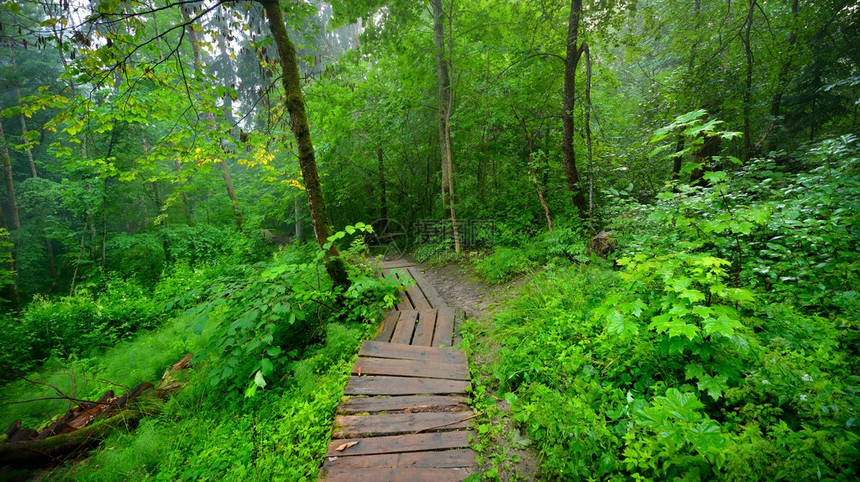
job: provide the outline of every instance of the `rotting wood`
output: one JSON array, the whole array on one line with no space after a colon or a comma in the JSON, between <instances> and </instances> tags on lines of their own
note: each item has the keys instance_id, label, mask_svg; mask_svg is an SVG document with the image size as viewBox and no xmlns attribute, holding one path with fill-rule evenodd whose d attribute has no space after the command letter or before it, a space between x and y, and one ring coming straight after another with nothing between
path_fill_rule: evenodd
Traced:
<instances>
[{"instance_id":1,"label":"rotting wood","mask_svg":"<svg viewBox=\"0 0 860 482\"><path fill-rule=\"evenodd\" d=\"M15 423L7 430L7 442L0 443L0 466L12 469L22 469L43 467L83 453L96 446L118 428L134 428L141 418L157 413L163 400L183 383L176 381L176 372L186 369L193 355L188 354L166 371L157 387L147 382L139 384L120 397L114 396L113 390L107 390L96 402L81 402L60 417L48 427L41 432L21 427L20 421Z\"/></svg>"}]
</instances>

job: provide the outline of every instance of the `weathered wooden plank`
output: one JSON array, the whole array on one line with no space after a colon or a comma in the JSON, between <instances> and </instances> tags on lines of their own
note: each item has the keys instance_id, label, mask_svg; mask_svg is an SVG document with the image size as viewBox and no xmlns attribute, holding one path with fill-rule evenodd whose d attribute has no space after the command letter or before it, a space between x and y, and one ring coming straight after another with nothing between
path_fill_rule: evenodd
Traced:
<instances>
[{"instance_id":1,"label":"weathered wooden plank","mask_svg":"<svg viewBox=\"0 0 860 482\"><path fill-rule=\"evenodd\" d=\"M404 310L400 312L397 324L391 339L391 343L409 344L411 341L415 326L415 322L418 315L418 312L414 310Z\"/></svg>"},{"instance_id":2,"label":"weathered wooden plank","mask_svg":"<svg viewBox=\"0 0 860 482\"><path fill-rule=\"evenodd\" d=\"M454 310L448 306L438 309L436 325L432 347L448 346L452 346L454 323Z\"/></svg>"},{"instance_id":3,"label":"weathered wooden plank","mask_svg":"<svg viewBox=\"0 0 860 482\"><path fill-rule=\"evenodd\" d=\"M395 413L357 416L351 415L339 415L335 417L335 427L332 438L340 438L370 437L374 436L406 434L430 430L437 431L443 431L466 428L473 414L471 411L459 412L435 412Z\"/></svg>"},{"instance_id":4,"label":"weathered wooden plank","mask_svg":"<svg viewBox=\"0 0 860 482\"><path fill-rule=\"evenodd\" d=\"M400 300L396 306L398 310L403 311L407 310L411 310L415 308L408 296L407 291L401 291L399 294ZM392 276L398 279L402 279L405 277L410 277L403 270L397 269L392 271Z\"/></svg>"},{"instance_id":5,"label":"weathered wooden plank","mask_svg":"<svg viewBox=\"0 0 860 482\"><path fill-rule=\"evenodd\" d=\"M395 307L399 311L403 311L412 310L413 307L410 301L406 292L402 292L398 295L400 300Z\"/></svg>"},{"instance_id":6,"label":"weathered wooden plank","mask_svg":"<svg viewBox=\"0 0 860 482\"><path fill-rule=\"evenodd\" d=\"M363 413L370 413L386 411L430 411L466 409L466 397L458 396L427 396L418 395L412 396L366 397L352 397L338 407L338 412L346 414Z\"/></svg>"},{"instance_id":7,"label":"weathered wooden plank","mask_svg":"<svg viewBox=\"0 0 860 482\"><path fill-rule=\"evenodd\" d=\"M390 341L394 331L400 312L391 310L386 316L382 324L375 339L381 342L386 342Z\"/></svg>"},{"instance_id":8,"label":"weathered wooden plank","mask_svg":"<svg viewBox=\"0 0 860 482\"><path fill-rule=\"evenodd\" d=\"M412 261L405 259L395 260L383 261L382 264L383 269L406 268L415 265Z\"/></svg>"},{"instance_id":9,"label":"weathered wooden plank","mask_svg":"<svg viewBox=\"0 0 860 482\"><path fill-rule=\"evenodd\" d=\"M360 377L352 376L349 381L345 390L345 395L408 395L427 394L431 395L462 394L471 386L468 381L424 378L411 378L384 376L366 376Z\"/></svg>"},{"instance_id":10,"label":"weathered wooden plank","mask_svg":"<svg viewBox=\"0 0 860 482\"><path fill-rule=\"evenodd\" d=\"M454 449L452 450L369 455L350 457L331 457L335 460L328 459L323 465L323 469L364 468L384 468L388 467L419 468L438 468L473 467L477 465L475 452L470 449Z\"/></svg>"},{"instance_id":11,"label":"weathered wooden plank","mask_svg":"<svg viewBox=\"0 0 860 482\"><path fill-rule=\"evenodd\" d=\"M332 481L363 481L386 482L448 482L465 480L471 472L469 468L343 468L334 468L321 471L321 480Z\"/></svg>"},{"instance_id":12,"label":"weathered wooden plank","mask_svg":"<svg viewBox=\"0 0 860 482\"><path fill-rule=\"evenodd\" d=\"M448 432L438 432L367 438L337 439L330 442L327 452L328 457L334 456L341 457L380 454L428 451L464 448L469 447L469 436L474 434L470 431L452 431ZM339 447L355 441L359 442L355 445L342 451L335 450Z\"/></svg>"},{"instance_id":13,"label":"weathered wooden plank","mask_svg":"<svg viewBox=\"0 0 860 482\"><path fill-rule=\"evenodd\" d=\"M418 287L413 280L412 284L407 287L407 293L415 310L428 310L432 308L428 300L424 295L424 294ZM404 278L411 278L408 274L404 274Z\"/></svg>"},{"instance_id":14,"label":"weathered wooden plank","mask_svg":"<svg viewBox=\"0 0 860 482\"><path fill-rule=\"evenodd\" d=\"M466 363L466 354L461 350L388 343L376 341L364 341L358 354L361 356L381 358L386 358L410 360L418 360L432 362Z\"/></svg>"},{"instance_id":15,"label":"weathered wooden plank","mask_svg":"<svg viewBox=\"0 0 860 482\"><path fill-rule=\"evenodd\" d=\"M427 279L421 272L419 268L413 266L408 268L407 267L407 272L416 280L416 284L428 300L433 308L436 309L447 306L445 302L433 285Z\"/></svg>"},{"instance_id":16,"label":"weathered wooden plank","mask_svg":"<svg viewBox=\"0 0 860 482\"><path fill-rule=\"evenodd\" d=\"M431 346L437 317L437 311L428 309L419 311L418 318L418 323L415 330L411 344L421 346Z\"/></svg>"},{"instance_id":17,"label":"weathered wooden plank","mask_svg":"<svg viewBox=\"0 0 860 482\"><path fill-rule=\"evenodd\" d=\"M352 368L352 374L397 376L460 380L469 380L468 364L462 363L431 362L414 360L398 360L392 359L359 357Z\"/></svg>"}]
</instances>

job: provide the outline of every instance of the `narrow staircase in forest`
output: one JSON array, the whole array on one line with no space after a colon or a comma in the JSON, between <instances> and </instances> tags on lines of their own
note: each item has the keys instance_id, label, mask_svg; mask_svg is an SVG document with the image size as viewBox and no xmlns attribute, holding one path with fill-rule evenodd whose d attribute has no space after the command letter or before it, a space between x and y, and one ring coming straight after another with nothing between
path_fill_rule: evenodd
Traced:
<instances>
[{"instance_id":1,"label":"narrow staircase in forest","mask_svg":"<svg viewBox=\"0 0 860 482\"><path fill-rule=\"evenodd\" d=\"M400 302L385 318L375 339L363 343L345 391L345 398L338 407L326 460L320 472L320 480L427 481L455 481L465 479L476 465L475 453L469 448L469 422L475 415L467 404L466 390L470 387L468 362L462 350L450 348L454 334L454 312L416 267L406 261L390 261L382 264L385 276L412 277L415 281L401 296Z\"/></svg>"}]
</instances>

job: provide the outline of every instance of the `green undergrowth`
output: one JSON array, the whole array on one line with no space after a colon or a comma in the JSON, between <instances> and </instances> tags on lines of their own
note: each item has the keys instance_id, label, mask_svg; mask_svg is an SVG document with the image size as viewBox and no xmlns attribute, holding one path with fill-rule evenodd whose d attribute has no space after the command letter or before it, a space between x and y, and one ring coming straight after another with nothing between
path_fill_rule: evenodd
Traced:
<instances>
[{"instance_id":1,"label":"green undergrowth","mask_svg":"<svg viewBox=\"0 0 860 482\"><path fill-rule=\"evenodd\" d=\"M235 395L213 397L205 374L197 373L183 390L166 404L158 416L144 421L135 431L119 431L112 435L94 455L82 461L53 472L50 477L60 480L192 480L205 479L248 480L314 480L327 448L335 409L341 398L355 354L361 342L373 329L368 324L328 324L324 342L308 349L303 357L291 363L282 381L275 388L260 391L252 398Z\"/></svg>"},{"instance_id":2,"label":"green undergrowth","mask_svg":"<svg viewBox=\"0 0 860 482\"><path fill-rule=\"evenodd\" d=\"M619 248L609 261L551 263L537 268L520 293L497 310L491 320L467 322L464 344L478 364L475 382L476 407L487 416L477 424L483 460L491 463L488 479L511 468L509 448L491 443L502 431L511 444L531 447L538 455L541 477L549 479L669 480L854 480L860 473L860 377L857 372L860 303L857 298L860 227L860 145L851 136L814 145L788 165L758 159L731 173L717 170L706 172L707 186L688 187L671 185L648 205L620 196L612 223ZM480 264L519 255L508 248L480 261L475 269L489 281L504 279ZM516 430L493 424L494 417L504 417ZM505 263L492 268L506 273Z\"/></svg>"},{"instance_id":3,"label":"green undergrowth","mask_svg":"<svg viewBox=\"0 0 860 482\"><path fill-rule=\"evenodd\" d=\"M164 274L152 290L143 293L133 283L118 283L95 295L82 292L72 297L40 300L26 309L21 319L47 320L68 330L75 313L89 317L110 305L120 312L124 296L129 311L142 304L151 307L152 321L144 326L116 330L117 337L81 343L71 351L53 350L43 359L33 359L34 370L21 365L14 372L25 377L0 385L0 425L20 419L25 427L38 428L70 407L64 396L87 400L97 399L108 388L119 394L142 382L157 383L164 371L187 353L195 354L183 388L162 406L158 415L143 420L137 429L119 430L87 458L55 469L46 476L61 480L183 480L206 479L302 480L316 478L329 438L333 416L361 341L372 334L383 313L395 303L400 281L377 277L362 263L364 250L358 235L342 256L348 262L349 288L333 287L325 273L321 251L309 246L290 246L264 261L212 262L194 268L183 264ZM35 340L54 334L50 328L38 332L39 324L21 324L20 331L32 330ZM331 240L343 239L364 229L362 224L335 234Z\"/></svg>"},{"instance_id":4,"label":"green undergrowth","mask_svg":"<svg viewBox=\"0 0 860 482\"><path fill-rule=\"evenodd\" d=\"M523 235L504 245L497 246L492 252L485 256L474 258L473 263L476 274L489 283L497 284L509 281L515 277L529 273L539 267L561 265L567 265L573 262L587 263L590 259L586 254L586 245L582 239L582 235L578 228L570 226L561 226L550 232L545 232L532 236L527 237Z\"/></svg>"}]
</instances>

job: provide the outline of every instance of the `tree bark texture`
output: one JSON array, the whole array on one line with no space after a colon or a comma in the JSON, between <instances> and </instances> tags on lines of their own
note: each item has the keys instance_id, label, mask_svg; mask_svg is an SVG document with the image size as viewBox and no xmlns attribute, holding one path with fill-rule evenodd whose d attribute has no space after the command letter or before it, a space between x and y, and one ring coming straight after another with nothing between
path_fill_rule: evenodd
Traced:
<instances>
[{"instance_id":1,"label":"tree bark texture","mask_svg":"<svg viewBox=\"0 0 860 482\"><path fill-rule=\"evenodd\" d=\"M571 6L568 28L565 67L562 119L563 127L563 139L562 143L563 165L568 188L572 194L573 203L579 211L580 217L585 218L587 211L587 204L579 183L579 177L576 165L574 145L574 121L576 70L580 56L582 52L578 47L578 30L582 7L582 0L571 0Z\"/></svg>"},{"instance_id":2,"label":"tree bark texture","mask_svg":"<svg viewBox=\"0 0 860 482\"><path fill-rule=\"evenodd\" d=\"M445 57L445 27L443 21L444 14L442 0L431 0L433 15L435 57L437 70L437 79L439 90L439 134L442 177L442 194L443 206L447 204L450 213L455 251L459 253L461 248L455 207L452 152L449 123L453 108L451 82L449 67ZM452 23L449 14L449 34ZM449 49L453 48L451 44L449 35Z\"/></svg>"},{"instance_id":3,"label":"tree bark texture","mask_svg":"<svg viewBox=\"0 0 860 482\"><path fill-rule=\"evenodd\" d=\"M286 108L290 116L290 128L296 138L299 162L306 191L316 240L321 247L326 243L331 231L327 210L316 165L315 154L309 127L301 85L295 46L289 38L278 0L260 0L267 14L269 26L277 48L282 69L282 83L284 90ZM348 283L346 270L336 246L332 244L326 254L326 269L329 276L335 284L344 285Z\"/></svg>"},{"instance_id":4,"label":"tree bark texture","mask_svg":"<svg viewBox=\"0 0 860 482\"><path fill-rule=\"evenodd\" d=\"M750 117L751 113L752 87L753 55L751 48L751 31L754 14L754 9L756 8L757 0L751 0L750 2L745 25L743 40L746 60L746 76L745 80L743 113L744 123L744 156L745 160L749 160L753 155L753 146L751 136Z\"/></svg>"}]
</instances>

